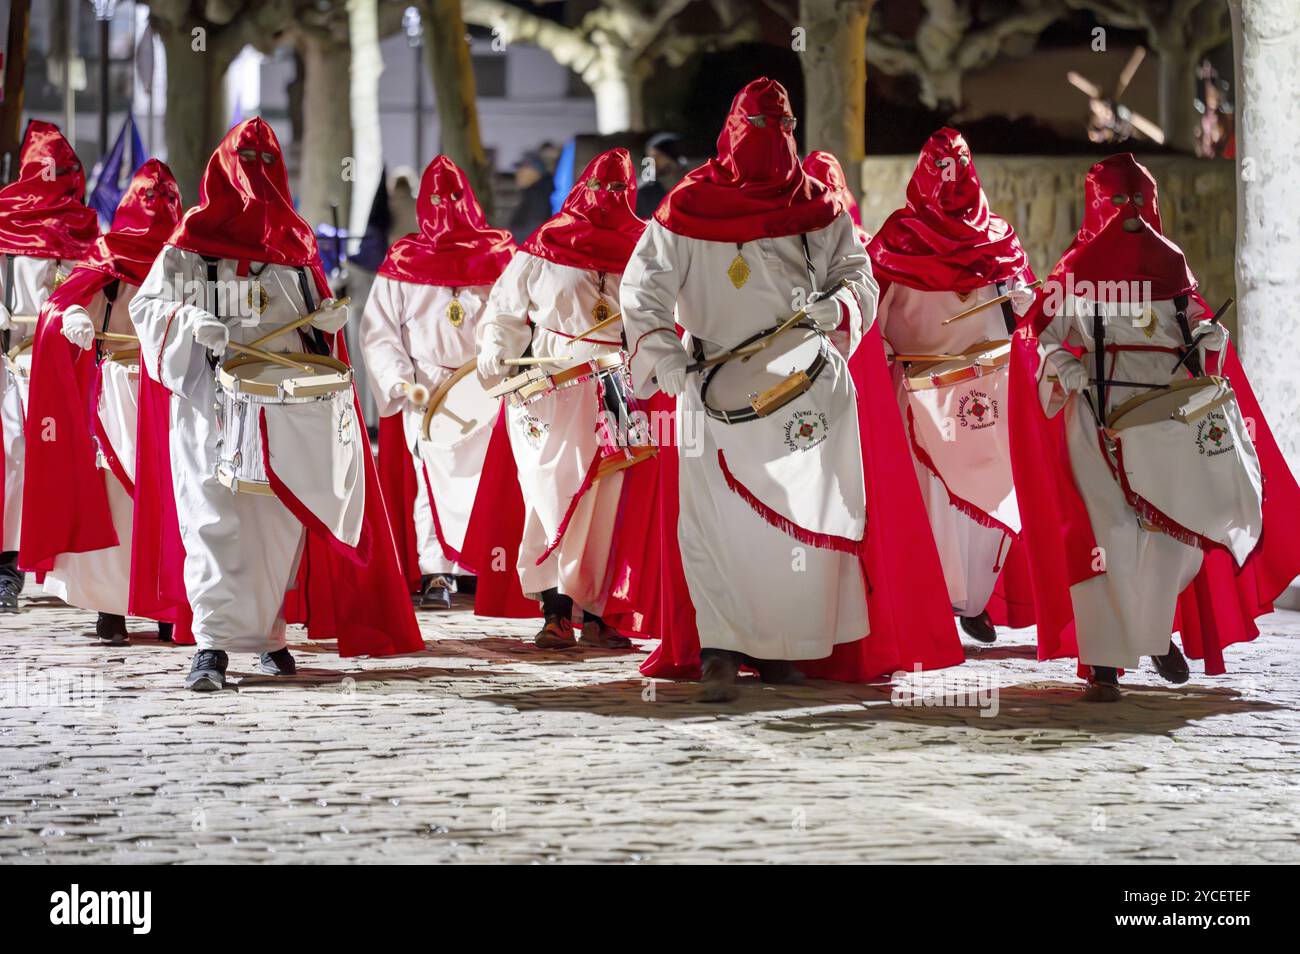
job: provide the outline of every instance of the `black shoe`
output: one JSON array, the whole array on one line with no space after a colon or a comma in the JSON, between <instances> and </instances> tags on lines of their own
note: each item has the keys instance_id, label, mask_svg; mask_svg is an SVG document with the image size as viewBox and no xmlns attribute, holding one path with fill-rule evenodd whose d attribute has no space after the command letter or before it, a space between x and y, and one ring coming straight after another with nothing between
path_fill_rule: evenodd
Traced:
<instances>
[{"instance_id":1,"label":"black shoe","mask_svg":"<svg viewBox=\"0 0 1300 954\"><path fill-rule=\"evenodd\" d=\"M1171 640L1168 653L1158 656L1151 656L1152 660L1158 673L1165 681L1177 685L1182 684L1188 681L1190 674L1188 663L1179 648Z\"/></svg>"},{"instance_id":2,"label":"black shoe","mask_svg":"<svg viewBox=\"0 0 1300 954\"><path fill-rule=\"evenodd\" d=\"M129 644L124 616L100 612L98 615L96 625L96 634L101 644L112 646L121 646Z\"/></svg>"},{"instance_id":3,"label":"black shoe","mask_svg":"<svg viewBox=\"0 0 1300 954\"><path fill-rule=\"evenodd\" d=\"M981 643L992 644L996 639L996 629L991 622L988 612L985 611L974 617L963 616L959 617L960 626L965 633Z\"/></svg>"},{"instance_id":4,"label":"black shoe","mask_svg":"<svg viewBox=\"0 0 1300 954\"><path fill-rule=\"evenodd\" d=\"M803 673L791 662L787 660L760 660L751 658L749 662L756 670L762 682L769 684L782 685L797 685L803 683L805 678Z\"/></svg>"},{"instance_id":5,"label":"black shoe","mask_svg":"<svg viewBox=\"0 0 1300 954\"><path fill-rule=\"evenodd\" d=\"M296 663L286 646L276 651L261 654L259 660L259 668L261 672L272 675L285 676L291 676L296 674Z\"/></svg>"},{"instance_id":6,"label":"black shoe","mask_svg":"<svg viewBox=\"0 0 1300 954\"><path fill-rule=\"evenodd\" d=\"M1111 667L1104 667L1094 666L1086 689L1083 695L1084 701L1095 702L1112 702L1119 701L1122 697L1122 692L1119 686L1118 669Z\"/></svg>"},{"instance_id":7,"label":"black shoe","mask_svg":"<svg viewBox=\"0 0 1300 954\"><path fill-rule=\"evenodd\" d=\"M157 641L167 643L173 643L174 624L167 622L159 621L157 631Z\"/></svg>"},{"instance_id":8,"label":"black shoe","mask_svg":"<svg viewBox=\"0 0 1300 954\"><path fill-rule=\"evenodd\" d=\"M700 686L696 698L696 702L707 703L729 702L736 700L740 694L735 684L739 668L739 654L728 651L708 652L702 660Z\"/></svg>"},{"instance_id":9,"label":"black shoe","mask_svg":"<svg viewBox=\"0 0 1300 954\"><path fill-rule=\"evenodd\" d=\"M22 589L22 582L5 577L0 579L0 613L19 613L18 596Z\"/></svg>"},{"instance_id":10,"label":"black shoe","mask_svg":"<svg viewBox=\"0 0 1300 954\"><path fill-rule=\"evenodd\" d=\"M190 672L185 681L186 688L195 691L202 692L217 691L225 688L225 674L228 664L228 656L226 652L217 650L199 650L194 656Z\"/></svg>"},{"instance_id":11,"label":"black shoe","mask_svg":"<svg viewBox=\"0 0 1300 954\"><path fill-rule=\"evenodd\" d=\"M456 589L455 579L440 575L431 576L423 590L421 601L421 606L426 608L443 609L451 609L452 595Z\"/></svg>"}]
</instances>

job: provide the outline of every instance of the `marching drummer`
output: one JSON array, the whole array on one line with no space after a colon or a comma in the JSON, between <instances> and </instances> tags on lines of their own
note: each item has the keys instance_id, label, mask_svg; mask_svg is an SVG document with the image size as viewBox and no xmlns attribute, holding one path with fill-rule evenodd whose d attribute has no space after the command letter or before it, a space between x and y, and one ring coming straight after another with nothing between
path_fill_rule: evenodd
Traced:
<instances>
[{"instance_id":1,"label":"marching drummer","mask_svg":"<svg viewBox=\"0 0 1300 954\"><path fill-rule=\"evenodd\" d=\"M26 375L30 366L30 345L36 326L36 317L51 292L68 276L75 264L87 254L99 233L97 214L83 203L85 174L74 150L55 125L34 119L28 123L21 152L18 178L0 192L0 289L0 339L2 346L0 375L0 461L3 465L3 507L0 511L0 613L16 613L24 579L18 561L24 485Z\"/></svg>"},{"instance_id":2,"label":"marching drummer","mask_svg":"<svg viewBox=\"0 0 1300 954\"><path fill-rule=\"evenodd\" d=\"M130 307L147 373L170 392L169 462L183 561L184 591L193 613L193 634L198 647L185 686L195 691L223 689L230 651L256 652L261 672L284 677L297 671L284 636L291 595L295 618L307 621L309 635L338 637L340 655L388 654L416 649L422 644L400 576L369 452L350 391L341 403L332 389L328 400L294 406L249 405L238 389L217 391L217 358L259 342L261 360L287 380L285 352L346 368L328 353L345 356L338 335L348 316L346 301L331 300L312 231L292 208L283 156L270 125L257 117L235 126L215 150L201 181L201 204L189 210L157 259ZM242 493L229 468L248 479L261 475L263 492Z\"/></svg>"},{"instance_id":3,"label":"marching drummer","mask_svg":"<svg viewBox=\"0 0 1300 954\"><path fill-rule=\"evenodd\" d=\"M1136 670L1143 656L1151 656L1161 677L1176 684L1188 680L1188 663L1170 635L1176 624L1188 653L1205 657L1207 672L1222 672L1222 647L1255 634L1251 618L1270 609L1270 601L1300 569L1300 548L1289 528L1262 526L1260 482L1267 483L1274 521L1294 520L1300 512L1300 493L1277 449L1219 322L1211 319L1181 250L1163 235L1154 178L1128 153L1094 164L1087 177L1084 224L1046 283L1017 337L1011 374L1027 400L1011 401L1013 459L1038 613L1039 659L1076 654L1089 680L1084 699L1104 702L1120 698L1119 669ZM1176 397L1165 385L1198 375L1212 364L1236 389L1235 404L1193 426L1175 423L1175 446L1132 448L1121 463L1118 407L1160 392ZM1241 415L1254 419L1253 441L1242 420ZM1068 463L1052 450L1065 444ZM1151 430L1133 440L1158 439Z\"/></svg>"},{"instance_id":4,"label":"marching drummer","mask_svg":"<svg viewBox=\"0 0 1300 954\"><path fill-rule=\"evenodd\" d=\"M101 643L125 645L131 568L138 389L138 349L128 307L183 211L179 191L168 166L152 158L135 174L114 215L111 230L97 241L88 256L52 295L43 310L34 350L36 361L31 386L20 562L24 566L46 568L45 589L69 604L98 611L96 631ZM172 622L158 621L158 636L162 641L171 641ZM94 402L97 422L89 427L84 410ZM59 440L40 440L40 431L54 427Z\"/></svg>"},{"instance_id":5,"label":"marching drummer","mask_svg":"<svg viewBox=\"0 0 1300 954\"><path fill-rule=\"evenodd\" d=\"M1005 348L986 366L975 353L989 353L1007 341L1034 295L1026 286L1033 278L1026 255L1013 228L989 208L965 140L957 131L945 127L928 137L906 190L907 205L893 212L866 246L881 290L878 317L881 333L895 355L894 378L916 471L945 576L952 608L966 634L983 643L995 642L996 632L987 608L1019 527L1007 442ZM948 379L930 380L930 370L950 372ZM1031 596L1017 593L1015 603L1027 607ZM879 413L881 409L862 407L862 413Z\"/></svg>"},{"instance_id":6,"label":"marching drummer","mask_svg":"<svg viewBox=\"0 0 1300 954\"><path fill-rule=\"evenodd\" d=\"M753 667L764 681L782 683L802 679L801 665L824 659L820 673L849 680L908 665L951 665L962 658L953 629L934 635L926 599L927 583L942 585L936 572L920 573L910 594L917 606L890 599L890 580L878 579L869 598L864 572L870 541L891 520L906 534L907 505L885 502L898 484L895 473L864 473L864 446L877 422L858 423L854 385L842 354L821 342L822 336L843 328L852 353L875 318L876 287L865 251L836 192L804 172L797 157L790 99L781 84L762 77L737 93L718 140L716 158L688 175L664 200L632 257L622 289L636 395L676 395L679 424L688 414L704 422L701 454L678 448L679 491L661 505L679 509L678 519L661 518L658 525L676 528L675 538L664 543L679 552L688 592L667 597L693 604L699 647L685 627L667 636L642 671L652 675L681 675L700 659L702 701L731 700L740 666ZM800 320L797 340L813 344L812 354L800 356L792 379L774 386L785 395L806 391L770 412L756 400L747 410L741 385L721 404L704 393L719 382L703 366L787 324L793 311ZM736 360L719 365L718 378L761 366ZM867 460L874 469L897 444L888 437ZM908 612L909 633L892 633L894 613ZM867 485L876 504L895 513L868 512ZM913 656L908 640L934 647Z\"/></svg>"},{"instance_id":7,"label":"marching drummer","mask_svg":"<svg viewBox=\"0 0 1300 954\"><path fill-rule=\"evenodd\" d=\"M494 286L479 330L478 368L484 379L494 381L531 365L509 363L528 354L546 372L558 371L621 350L619 286L627 261L646 224L635 215L635 172L627 150L619 148L600 154L587 165L559 211L528 238ZM527 514L518 556L519 581L524 593L541 601L545 620L535 642L540 648L567 648L576 644L571 631L575 608L581 609L581 643L585 646L620 648L631 644L601 617L607 598L607 573L623 481L621 472L597 479L601 456L602 384L594 371L509 408L509 434Z\"/></svg>"},{"instance_id":8,"label":"marching drummer","mask_svg":"<svg viewBox=\"0 0 1300 954\"><path fill-rule=\"evenodd\" d=\"M420 443L420 430L428 398L460 368L475 359L475 335L492 287L516 249L509 231L490 228L463 172L446 156L435 157L423 174L417 204L419 230L397 241L388 253L371 290L361 325L361 345L381 417L379 465L399 540L410 535L421 578L421 593L425 605L449 607L456 585L457 565L494 421L446 446Z\"/></svg>"}]
</instances>

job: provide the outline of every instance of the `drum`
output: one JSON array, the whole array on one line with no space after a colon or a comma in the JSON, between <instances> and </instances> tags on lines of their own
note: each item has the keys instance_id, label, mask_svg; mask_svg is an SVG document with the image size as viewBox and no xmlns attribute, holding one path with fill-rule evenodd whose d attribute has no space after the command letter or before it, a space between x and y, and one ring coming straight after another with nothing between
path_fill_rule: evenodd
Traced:
<instances>
[{"instance_id":1,"label":"drum","mask_svg":"<svg viewBox=\"0 0 1300 954\"><path fill-rule=\"evenodd\" d=\"M577 384L586 379L603 372L622 367L627 359L622 351L616 351L577 363L555 372L547 372L539 365L519 374L510 377L487 392L492 397L505 397L514 407L522 407L552 392Z\"/></svg>"},{"instance_id":2,"label":"drum","mask_svg":"<svg viewBox=\"0 0 1300 954\"><path fill-rule=\"evenodd\" d=\"M601 458L594 478L598 480L654 457L659 452L652 439L648 418L633 395L626 363L621 361L616 365L604 368L596 375L603 411L599 426Z\"/></svg>"},{"instance_id":3,"label":"drum","mask_svg":"<svg viewBox=\"0 0 1300 954\"><path fill-rule=\"evenodd\" d=\"M769 329L737 345L738 350L768 341L752 354L732 358L705 370L700 395L705 411L712 418L731 424L753 420L770 415L809 390L828 363L830 346L828 338L813 327L795 324L775 337Z\"/></svg>"},{"instance_id":4,"label":"drum","mask_svg":"<svg viewBox=\"0 0 1300 954\"><path fill-rule=\"evenodd\" d=\"M1147 528L1163 531L1193 546L1219 545L1229 550L1240 565L1251 554L1262 530L1262 479L1258 456L1228 380L1214 375L1175 380L1167 387L1137 395L1113 409L1105 435L1110 465L1127 499Z\"/></svg>"},{"instance_id":5,"label":"drum","mask_svg":"<svg viewBox=\"0 0 1300 954\"><path fill-rule=\"evenodd\" d=\"M939 360L907 360L904 376L905 387L911 392L948 387L1004 371L1010 364L1010 341L990 342L978 344L960 355L952 357L933 356Z\"/></svg>"},{"instance_id":6,"label":"drum","mask_svg":"<svg viewBox=\"0 0 1300 954\"><path fill-rule=\"evenodd\" d=\"M490 427L495 423L501 399L489 395L476 373L476 362L472 360L452 373L430 396L421 425L421 437L435 446L450 447L460 443L482 427Z\"/></svg>"},{"instance_id":7,"label":"drum","mask_svg":"<svg viewBox=\"0 0 1300 954\"><path fill-rule=\"evenodd\" d=\"M220 434L216 478L232 492L274 496L265 472L259 410L267 405L290 409L296 407L307 408L322 402L351 401L352 370L344 363L330 356L295 353L282 355L298 364L299 368L286 367L254 356L242 355L223 362L216 370L217 409Z\"/></svg>"}]
</instances>

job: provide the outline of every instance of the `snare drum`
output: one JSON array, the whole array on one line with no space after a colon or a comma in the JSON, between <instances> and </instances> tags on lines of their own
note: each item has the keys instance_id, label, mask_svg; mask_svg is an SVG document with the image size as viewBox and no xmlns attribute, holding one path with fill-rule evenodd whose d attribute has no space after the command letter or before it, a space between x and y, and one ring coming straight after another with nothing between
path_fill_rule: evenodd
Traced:
<instances>
[{"instance_id":1,"label":"snare drum","mask_svg":"<svg viewBox=\"0 0 1300 954\"><path fill-rule=\"evenodd\" d=\"M995 342L991 341L977 345L958 356L931 361L909 361L904 376L905 387L912 392L948 387L988 375L1005 371L1010 361L1010 341Z\"/></svg>"},{"instance_id":2,"label":"snare drum","mask_svg":"<svg viewBox=\"0 0 1300 954\"><path fill-rule=\"evenodd\" d=\"M1262 529L1262 478L1258 457L1228 380L1214 375L1175 380L1168 387L1137 395L1113 409L1106 434L1111 467L1127 499L1147 528L1163 530L1193 545L1212 543L1227 547L1240 565L1253 549Z\"/></svg>"},{"instance_id":3,"label":"snare drum","mask_svg":"<svg viewBox=\"0 0 1300 954\"><path fill-rule=\"evenodd\" d=\"M298 364L299 368L286 367L254 356L242 355L223 362L216 370L216 406L221 437L218 445L217 479L232 492L274 496L265 472L263 443L260 424L260 409L267 406L289 408L339 400L351 401L352 369L332 356L293 353L282 355Z\"/></svg>"},{"instance_id":4,"label":"snare drum","mask_svg":"<svg viewBox=\"0 0 1300 954\"><path fill-rule=\"evenodd\" d=\"M504 396L514 407L523 407L544 396L566 387L573 386L592 376L623 367L627 358L622 351L615 351L571 365L557 372L549 373L537 367L509 378L488 392L492 396Z\"/></svg>"},{"instance_id":5,"label":"snare drum","mask_svg":"<svg viewBox=\"0 0 1300 954\"><path fill-rule=\"evenodd\" d=\"M810 326L795 325L771 339L766 346L752 354L734 357L705 371L701 388L701 399L706 413L712 418L731 424L753 420L770 415L809 390L829 362L830 346L828 337ZM741 342L737 350L756 344L773 333L770 329Z\"/></svg>"},{"instance_id":6,"label":"snare drum","mask_svg":"<svg viewBox=\"0 0 1300 954\"><path fill-rule=\"evenodd\" d=\"M430 396L421 424L421 437L435 446L444 447L455 446L480 429L494 425L499 409L500 399L489 395L476 373L476 362L472 359L452 373Z\"/></svg>"},{"instance_id":7,"label":"snare drum","mask_svg":"<svg viewBox=\"0 0 1300 954\"><path fill-rule=\"evenodd\" d=\"M649 431L649 421L633 394L626 363L621 361L616 365L603 369L596 375L603 412L600 419L599 432L601 447L601 459L595 476L597 480L654 457L658 451Z\"/></svg>"}]
</instances>

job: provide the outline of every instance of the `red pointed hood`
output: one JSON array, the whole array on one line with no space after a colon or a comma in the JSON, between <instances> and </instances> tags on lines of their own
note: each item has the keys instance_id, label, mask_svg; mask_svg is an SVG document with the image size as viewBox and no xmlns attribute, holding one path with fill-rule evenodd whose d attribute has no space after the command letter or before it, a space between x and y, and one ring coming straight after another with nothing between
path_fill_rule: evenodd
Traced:
<instances>
[{"instance_id":1,"label":"red pointed hood","mask_svg":"<svg viewBox=\"0 0 1300 954\"><path fill-rule=\"evenodd\" d=\"M149 159L135 174L114 215L110 231L98 239L83 263L83 267L106 273L136 286L142 285L155 259L179 222L183 207L179 189L169 167L158 159Z\"/></svg>"},{"instance_id":2,"label":"red pointed hood","mask_svg":"<svg viewBox=\"0 0 1300 954\"><path fill-rule=\"evenodd\" d=\"M0 191L0 252L42 258L81 259L99 234L96 212L84 204L85 173L75 151L55 125L33 119L28 125L21 151L18 178Z\"/></svg>"},{"instance_id":3,"label":"red pointed hood","mask_svg":"<svg viewBox=\"0 0 1300 954\"><path fill-rule=\"evenodd\" d=\"M464 173L447 156L439 155L429 164L422 177L417 205L419 229L393 244L378 273L397 280L430 285L461 287L492 284L508 264L516 248L509 231L490 227Z\"/></svg>"},{"instance_id":4,"label":"red pointed hood","mask_svg":"<svg viewBox=\"0 0 1300 954\"><path fill-rule=\"evenodd\" d=\"M235 126L220 143L208 163L201 182L199 204L188 211L169 244L206 256L245 261L265 262L292 267L317 265L318 252L313 231L294 209L282 152L273 130L263 119L255 117Z\"/></svg>"},{"instance_id":5,"label":"red pointed hood","mask_svg":"<svg viewBox=\"0 0 1300 954\"><path fill-rule=\"evenodd\" d=\"M863 229L860 209L856 199L848 185L847 180L840 162L831 152L818 150L809 154L802 163L806 173L829 187L838 199L843 209L848 213L864 246L870 239L870 235Z\"/></svg>"},{"instance_id":6,"label":"red pointed hood","mask_svg":"<svg viewBox=\"0 0 1300 954\"><path fill-rule=\"evenodd\" d=\"M702 240L739 243L818 230L829 225L842 210L839 196L827 185L806 173L799 161L793 131L793 113L788 94L781 84L765 77L752 81L735 96L717 143L717 155L706 164L688 174L661 203L654 216L670 232Z\"/></svg>"},{"instance_id":7,"label":"red pointed hood","mask_svg":"<svg viewBox=\"0 0 1300 954\"><path fill-rule=\"evenodd\" d=\"M635 215L636 177L630 155L626 149L617 148L598 155L588 164L568 195L560 211L536 230L520 247L525 252L561 265L607 272L622 272L647 223Z\"/></svg>"},{"instance_id":8,"label":"red pointed hood","mask_svg":"<svg viewBox=\"0 0 1300 954\"><path fill-rule=\"evenodd\" d=\"M896 282L918 290L967 292L1029 273L1028 259L1011 225L990 210L969 150L961 133L945 127L932 135L923 147L906 191L907 205L891 214L868 246L876 276L883 282Z\"/></svg>"},{"instance_id":9,"label":"red pointed hood","mask_svg":"<svg viewBox=\"0 0 1300 954\"><path fill-rule=\"evenodd\" d=\"M1037 335L1052 319L1042 306L1072 288L1081 291L1105 283L1148 283L1151 300L1169 300L1196 290L1197 283L1180 248L1163 235L1155 180L1147 169L1137 162L1129 152L1100 161L1090 169L1085 184L1084 222L1071 245L1060 258L1033 307L1023 320L1031 323Z\"/></svg>"}]
</instances>

